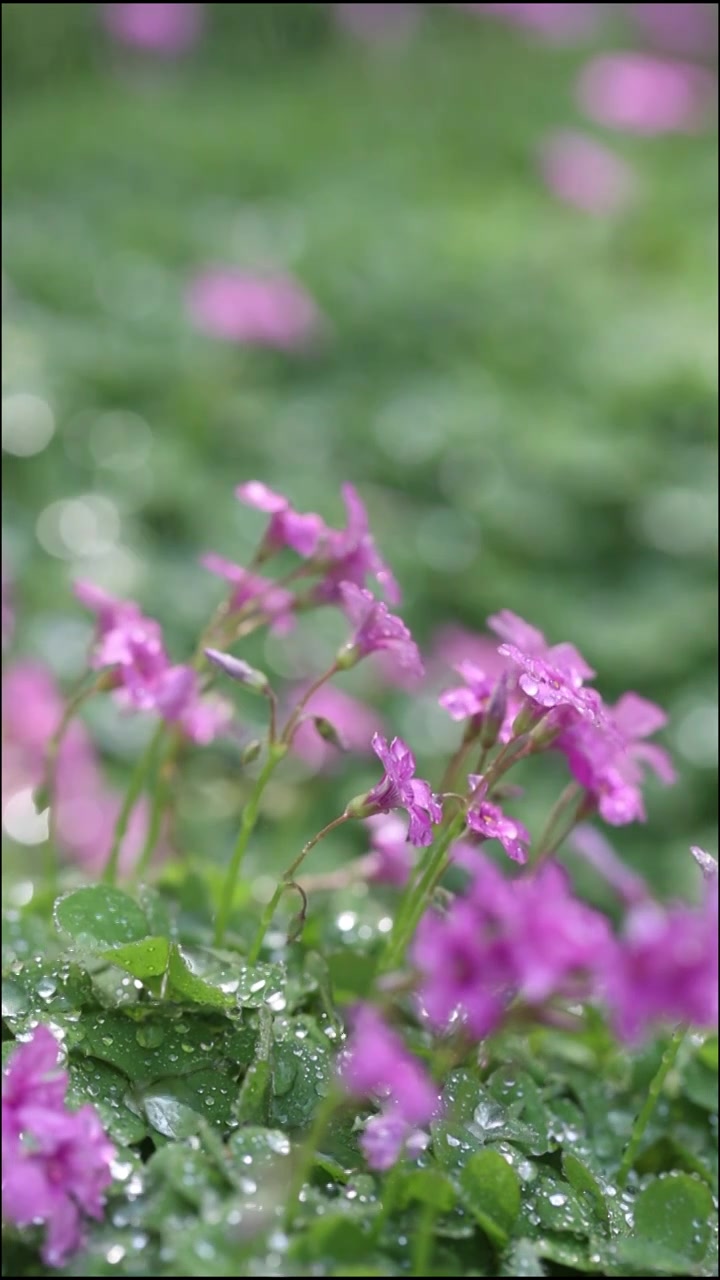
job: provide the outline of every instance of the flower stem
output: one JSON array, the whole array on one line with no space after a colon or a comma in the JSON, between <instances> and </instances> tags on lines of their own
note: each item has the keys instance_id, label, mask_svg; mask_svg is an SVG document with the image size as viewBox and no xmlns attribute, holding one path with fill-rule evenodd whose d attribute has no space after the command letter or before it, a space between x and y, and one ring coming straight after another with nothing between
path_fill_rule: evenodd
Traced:
<instances>
[{"instance_id":1,"label":"flower stem","mask_svg":"<svg viewBox=\"0 0 720 1280\"><path fill-rule=\"evenodd\" d=\"M259 927L248 954L248 963L252 964L256 962L266 934L283 893L293 886L303 893L302 887L294 884L295 873L302 863L309 852L329 833L350 819L350 815L343 813L329 823L307 842L297 857L283 873L262 915Z\"/></svg>"},{"instance_id":2,"label":"flower stem","mask_svg":"<svg viewBox=\"0 0 720 1280\"><path fill-rule=\"evenodd\" d=\"M412 1249L413 1277L425 1277L431 1274L429 1269L432 1256L435 1223L438 1213L438 1207L433 1201L424 1204L421 1210L419 1221L412 1243Z\"/></svg>"},{"instance_id":3,"label":"flower stem","mask_svg":"<svg viewBox=\"0 0 720 1280\"><path fill-rule=\"evenodd\" d=\"M317 691L336 674L339 669L337 663L333 662L331 666L310 685L298 702L291 714L281 736L281 740L289 745L292 741L292 738L303 711L310 700Z\"/></svg>"},{"instance_id":4,"label":"flower stem","mask_svg":"<svg viewBox=\"0 0 720 1280\"><path fill-rule=\"evenodd\" d=\"M160 833L169 797L171 772L180 743L179 736L174 739L156 772L151 791L151 812L144 844L133 871L133 881L138 884L147 873Z\"/></svg>"},{"instance_id":5,"label":"flower stem","mask_svg":"<svg viewBox=\"0 0 720 1280\"><path fill-rule=\"evenodd\" d=\"M240 828L235 846L228 866L215 925L214 942L217 947L223 942L231 910L237 880L245 852L257 821L261 797L273 772L287 752L287 746L282 743L275 743L269 747L267 760L244 807Z\"/></svg>"},{"instance_id":6,"label":"flower stem","mask_svg":"<svg viewBox=\"0 0 720 1280\"><path fill-rule=\"evenodd\" d=\"M342 1095L332 1087L318 1107L310 1132L300 1148L288 1192L286 1206L286 1227L291 1226L299 1197L314 1163L317 1152L331 1120L342 1101Z\"/></svg>"},{"instance_id":7,"label":"flower stem","mask_svg":"<svg viewBox=\"0 0 720 1280\"><path fill-rule=\"evenodd\" d=\"M448 825L428 851L430 856L425 859L420 878L407 899L402 903L385 951L380 963L381 971L387 971L401 961L408 943L423 913L429 895L444 867L449 846L461 833L465 824L465 813L462 812Z\"/></svg>"},{"instance_id":8,"label":"flower stem","mask_svg":"<svg viewBox=\"0 0 720 1280\"><path fill-rule=\"evenodd\" d=\"M166 728L165 722L161 721L156 728L147 747L139 759L131 777L115 827L111 849L102 877L104 882L112 885L116 882L122 843L125 836L132 813L139 798L146 778L152 771Z\"/></svg>"},{"instance_id":9,"label":"flower stem","mask_svg":"<svg viewBox=\"0 0 720 1280\"><path fill-rule=\"evenodd\" d=\"M647 1098L634 1123L630 1139L619 1168L616 1182L619 1190L624 1189L630 1172L634 1164L642 1138L658 1102L667 1077L676 1059L687 1032L687 1026L683 1024L676 1029L665 1050L657 1072L650 1084Z\"/></svg>"},{"instance_id":10,"label":"flower stem","mask_svg":"<svg viewBox=\"0 0 720 1280\"><path fill-rule=\"evenodd\" d=\"M538 840L534 860L537 865L552 854L562 840L553 840L559 820L580 791L577 783L571 782L561 793L551 810L544 828ZM561 838L565 838L569 831L565 831Z\"/></svg>"},{"instance_id":11,"label":"flower stem","mask_svg":"<svg viewBox=\"0 0 720 1280\"><path fill-rule=\"evenodd\" d=\"M56 779L59 754L67 730L84 702L98 690L98 683L96 679L91 686L78 689L69 699L57 728L50 739L47 750L45 765L46 788L49 808L48 821L48 840L54 875L57 857L56 839L57 809Z\"/></svg>"}]
</instances>

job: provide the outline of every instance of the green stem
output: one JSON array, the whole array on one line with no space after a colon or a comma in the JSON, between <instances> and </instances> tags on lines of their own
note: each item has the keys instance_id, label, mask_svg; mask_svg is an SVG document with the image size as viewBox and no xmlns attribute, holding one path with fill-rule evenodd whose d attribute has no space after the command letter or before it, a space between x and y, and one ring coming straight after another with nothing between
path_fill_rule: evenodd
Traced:
<instances>
[{"instance_id":1,"label":"green stem","mask_svg":"<svg viewBox=\"0 0 720 1280\"><path fill-rule=\"evenodd\" d=\"M343 1100L342 1095L335 1089L331 1089L319 1106L309 1133L299 1150L287 1197L286 1218L286 1228L291 1226L299 1197L311 1171L320 1145L331 1119Z\"/></svg>"},{"instance_id":2,"label":"green stem","mask_svg":"<svg viewBox=\"0 0 720 1280\"><path fill-rule=\"evenodd\" d=\"M438 1212L436 1204L430 1202L423 1205L420 1215L418 1226L413 1238L412 1247L413 1277L424 1277L429 1276L433 1245L434 1227Z\"/></svg>"},{"instance_id":3,"label":"green stem","mask_svg":"<svg viewBox=\"0 0 720 1280\"><path fill-rule=\"evenodd\" d=\"M649 1087L647 1098L635 1121L629 1142L622 1159L616 1181L619 1190L624 1189L630 1172L634 1164L643 1136L657 1104L667 1077L676 1059L687 1032L687 1026L683 1025L677 1028L669 1042L662 1057L659 1068Z\"/></svg>"},{"instance_id":4,"label":"green stem","mask_svg":"<svg viewBox=\"0 0 720 1280\"><path fill-rule=\"evenodd\" d=\"M559 820L567 808L578 794L580 790L577 783L571 782L561 793L551 810L544 828L538 840L535 853L535 862L539 863L556 849L559 841L553 842L552 838L554 834Z\"/></svg>"},{"instance_id":5,"label":"green stem","mask_svg":"<svg viewBox=\"0 0 720 1280\"><path fill-rule=\"evenodd\" d=\"M305 894L300 886L294 886L294 875L310 851L329 833L350 819L350 815L343 813L329 823L307 842L297 857L283 873L262 915L259 927L248 954L248 964L255 963L259 955L264 939L282 895L288 888L295 887Z\"/></svg>"},{"instance_id":6,"label":"green stem","mask_svg":"<svg viewBox=\"0 0 720 1280\"><path fill-rule=\"evenodd\" d=\"M405 909L397 918L380 965L382 972L392 968L402 959L407 945L424 911L428 895L444 867L447 851L450 845L461 833L465 824L465 812L456 817L440 835L429 851L431 856L426 860L424 871L408 901Z\"/></svg>"},{"instance_id":7,"label":"green stem","mask_svg":"<svg viewBox=\"0 0 720 1280\"><path fill-rule=\"evenodd\" d=\"M281 740L289 745L292 741L292 738L301 716L306 706L315 693L338 672L339 668L335 661L331 666L310 685L298 702L291 714L281 736Z\"/></svg>"},{"instance_id":8,"label":"green stem","mask_svg":"<svg viewBox=\"0 0 720 1280\"><path fill-rule=\"evenodd\" d=\"M374 1243L378 1244L384 1226L397 1204L399 1191L406 1174L406 1167L403 1160L399 1160L391 1169L384 1180L380 1202L380 1209L374 1220L372 1230L372 1238Z\"/></svg>"},{"instance_id":9,"label":"green stem","mask_svg":"<svg viewBox=\"0 0 720 1280\"><path fill-rule=\"evenodd\" d=\"M122 843L125 836L132 813L141 794L146 777L152 771L161 742L166 729L165 721L160 721L153 734L147 747L139 759L131 777L115 827L111 849L102 877L103 881L112 885L116 882Z\"/></svg>"},{"instance_id":10,"label":"green stem","mask_svg":"<svg viewBox=\"0 0 720 1280\"><path fill-rule=\"evenodd\" d=\"M179 737L172 742L164 760L160 763L155 775L151 792L151 812L144 844L133 871L133 882L137 884L142 881L149 867L160 834L169 796L170 784L169 774L179 745Z\"/></svg>"},{"instance_id":11,"label":"green stem","mask_svg":"<svg viewBox=\"0 0 720 1280\"><path fill-rule=\"evenodd\" d=\"M49 856L52 861L49 869L54 880L57 867L57 845L56 834L57 812L56 777L59 754L66 732L83 703L98 690L98 682L96 679L91 686L81 688L69 699L57 728L49 742L46 755L45 770L49 811L48 816L48 836Z\"/></svg>"},{"instance_id":12,"label":"green stem","mask_svg":"<svg viewBox=\"0 0 720 1280\"><path fill-rule=\"evenodd\" d=\"M261 797L272 774L286 753L287 747L281 743L277 743L269 748L267 760L244 807L239 834L228 866L215 925L214 941L216 946L220 946L223 942L233 902L235 887L244 855L257 820Z\"/></svg>"}]
</instances>

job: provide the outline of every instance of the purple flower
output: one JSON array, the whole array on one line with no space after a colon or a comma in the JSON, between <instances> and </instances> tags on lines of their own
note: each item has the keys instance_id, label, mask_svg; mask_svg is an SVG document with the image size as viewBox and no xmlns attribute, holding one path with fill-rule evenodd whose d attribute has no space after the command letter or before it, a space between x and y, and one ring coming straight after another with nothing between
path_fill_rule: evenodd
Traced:
<instances>
[{"instance_id":1,"label":"purple flower","mask_svg":"<svg viewBox=\"0 0 720 1280\"><path fill-rule=\"evenodd\" d=\"M555 43L563 44L585 36L596 28L600 14L600 6L592 3L543 3L494 4L459 4L454 6L469 13L497 18L517 27L523 28Z\"/></svg>"},{"instance_id":2,"label":"purple flower","mask_svg":"<svg viewBox=\"0 0 720 1280\"><path fill-rule=\"evenodd\" d=\"M713 82L709 74L689 64L659 59L646 54L618 52L595 58L582 70L577 89L579 104L589 117L599 124L638 134L655 135L670 132L693 131L699 124L712 92Z\"/></svg>"},{"instance_id":3,"label":"purple flower","mask_svg":"<svg viewBox=\"0 0 720 1280\"><path fill-rule=\"evenodd\" d=\"M459 721L483 714L486 709L495 686L496 681L474 662L466 660L456 664L455 669L465 682L463 686L455 687L440 694L439 702L453 720Z\"/></svg>"},{"instance_id":4,"label":"purple flower","mask_svg":"<svg viewBox=\"0 0 720 1280\"><path fill-rule=\"evenodd\" d=\"M517 863L524 864L527 860L527 851L530 841L530 834L523 825L507 817L499 807L481 798L472 800L467 814L467 823L471 830L486 840L495 839L501 844L508 857ZM482 791L482 779L476 775L470 775L468 780L474 791Z\"/></svg>"},{"instance_id":5,"label":"purple flower","mask_svg":"<svg viewBox=\"0 0 720 1280\"><path fill-rule=\"evenodd\" d=\"M377 733L372 738L372 748L383 764L385 772L380 782L362 797L348 807L348 812L352 811L353 805L358 806L358 816L367 817L375 813L387 813L396 808L405 808L409 818L408 839L413 845L421 846L431 844L433 839L432 824L442 821L442 808L427 782L414 777L416 766L415 757L407 745L399 738L395 737L389 745L384 737Z\"/></svg>"},{"instance_id":6,"label":"purple flower","mask_svg":"<svg viewBox=\"0 0 720 1280\"><path fill-rule=\"evenodd\" d=\"M342 582L339 586L341 601L347 615L355 628L353 635L341 651L341 665L350 665L361 658L382 650L390 650L400 666L419 678L425 673L418 648L413 640L409 630L399 617L390 613L384 602L376 600L371 592L350 582Z\"/></svg>"},{"instance_id":7,"label":"purple flower","mask_svg":"<svg viewBox=\"0 0 720 1280\"><path fill-rule=\"evenodd\" d=\"M3 1077L2 1102L2 1188L4 1216L20 1228L41 1221L47 1229L41 1257L48 1266L60 1266L82 1243L82 1214L101 1219L104 1210L104 1192L111 1182L110 1164L115 1152L103 1129L95 1109L88 1104L75 1113L65 1109L68 1076L58 1068L59 1046L48 1029L39 1025L31 1040L15 1049Z\"/></svg>"},{"instance_id":8,"label":"purple flower","mask_svg":"<svg viewBox=\"0 0 720 1280\"><path fill-rule=\"evenodd\" d=\"M541 169L546 185L562 201L584 212L599 215L611 214L626 207L633 195L635 184L634 172L619 156L595 140L579 132L566 130L555 133L545 140L541 152Z\"/></svg>"},{"instance_id":9,"label":"purple flower","mask_svg":"<svg viewBox=\"0 0 720 1280\"><path fill-rule=\"evenodd\" d=\"M704 880L704 900L700 908L678 903L667 907L647 901L636 906L627 916L619 942L606 975L605 993L617 1033L626 1041L637 1042L649 1028L660 1023L686 1022L701 1028L715 1028L718 1017L718 880L716 875Z\"/></svg>"},{"instance_id":10,"label":"purple flower","mask_svg":"<svg viewBox=\"0 0 720 1280\"><path fill-rule=\"evenodd\" d=\"M705 3L663 3L655 4L642 3L626 6L635 23L651 42L674 53L702 55L715 50L717 45L717 15L716 6Z\"/></svg>"},{"instance_id":11,"label":"purple flower","mask_svg":"<svg viewBox=\"0 0 720 1280\"><path fill-rule=\"evenodd\" d=\"M379 1097L388 1099L399 1114L410 1124L425 1124L437 1109L437 1091L420 1064L406 1049L400 1037L387 1026L378 1012L371 1005L363 1004L356 1008L352 1022L352 1031L342 1066L342 1078L349 1091L359 1097Z\"/></svg>"},{"instance_id":12,"label":"purple flower","mask_svg":"<svg viewBox=\"0 0 720 1280\"><path fill-rule=\"evenodd\" d=\"M507 880L482 854L464 848L460 860L473 877L466 897L456 899L444 917L429 911L419 925L411 956L422 976L421 999L433 1023L443 1028L455 1013L460 1013L474 1037L484 1037L497 1027L507 1006L515 1000L534 1008L554 998L586 999L598 989L598 974L604 973L613 944L607 919L573 897L566 874L553 863L515 881Z\"/></svg>"},{"instance_id":13,"label":"purple flower","mask_svg":"<svg viewBox=\"0 0 720 1280\"><path fill-rule=\"evenodd\" d=\"M401 1156L406 1155L416 1159L429 1145L429 1135L411 1125L396 1111L391 1108L368 1119L359 1142L365 1155L369 1168L379 1172L385 1172L394 1165Z\"/></svg>"},{"instance_id":14,"label":"purple flower","mask_svg":"<svg viewBox=\"0 0 720 1280\"><path fill-rule=\"evenodd\" d=\"M201 563L208 571L230 583L232 588L229 604L231 612L239 612L249 605L253 605L252 613L255 609L269 620L271 630L278 633L285 633L293 628L295 620L293 613L295 600L292 593L278 586L271 580L252 573L214 553L208 553L201 557Z\"/></svg>"},{"instance_id":15,"label":"purple flower","mask_svg":"<svg viewBox=\"0 0 720 1280\"><path fill-rule=\"evenodd\" d=\"M371 856L375 861L369 878L377 883L398 886L404 885L408 880L413 861L404 822L394 815L378 815L365 820L371 834Z\"/></svg>"},{"instance_id":16,"label":"purple flower","mask_svg":"<svg viewBox=\"0 0 720 1280\"><path fill-rule=\"evenodd\" d=\"M288 546L304 558L311 558L316 551L320 540L327 532L324 522L320 516L313 513L298 513L291 505L288 499L270 489L260 481L250 481L238 487L235 491L236 497L245 504L270 515L270 521L263 540L266 552L274 552Z\"/></svg>"},{"instance_id":17,"label":"purple flower","mask_svg":"<svg viewBox=\"0 0 720 1280\"><path fill-rule=\"evenodd\" d=\"M184 53L196 43L203 25L203 5L195 3L114 3L101 6L104 24L109 33L120 42L147 51L170 57Z\"/></svg>"},{"instance_id":18,"label":"purple flower","mask_svg":"<svg viewBox=\"0 0 720 1280\"><path fill-rule=\"evenodd\" d=\"M509 658L519 671L518 685L528 702L541 713L556 708L569 708L583 718L600 724L602 715L600 697L595 691L581 687L584 677L576 665L566 660L566 650L576 653L572 646L556 646L547 652L555 661L529 656L512 644L503 644L499 648L500 655Z\"/></svg>"},{"instance_id":19,"label":"purple flower","mask_svg":"<svg viewBox=\"0 0 720 1280\"><path fill-rule=\"evenodd\" d=\"M367 510L354 487L347 483L342 486L342 494L347 514L347 524L344 530L327 530L318 557L325 565L325 574L313 593L316 599L324 603L337 603L341 598L341 585L347 581L363 587L368 576L375 578L387 599L393 604L399 604L401 597L399 586L390 569L379 553L370 531Z\"/></svg>"},{"instance_id":20,"label":"purple flower","mask_svg":"<svg viewBox=\"0 0 720 1280\"><path fill-rule=\"evenodd\" d=\"M264 347L287 351L306 349L320 330L321 318L314 301L296 281L284 276L260 276L229 268L207 269L194 278L188 289L187 308L190 319L196 328L211 337L242 346Z\"/></svg>"},{"instance_id":21,"label":"purple flower","mask_svg":"<svg viewBox=\"0 0 720 1280\"><path fill-rule=\"evenodd\" d=\"M646 819L642 790L646 765L667 785L675 780L675 772L668 753L654 744L643 741L667 722L662 709L633 693L627 693L612 707L605 708L606 723L601 726L577 721L567 726L554 745L566 756L572 774L594 800L602 818L611 825L618 826Z\"/></svg>"}]
</instances>

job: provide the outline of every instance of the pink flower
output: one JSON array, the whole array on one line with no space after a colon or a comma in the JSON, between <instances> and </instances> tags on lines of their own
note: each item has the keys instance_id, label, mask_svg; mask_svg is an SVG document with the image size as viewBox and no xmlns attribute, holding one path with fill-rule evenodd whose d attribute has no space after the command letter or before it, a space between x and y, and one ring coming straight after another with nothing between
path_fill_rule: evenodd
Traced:
<instances>
[{"instance_id":1,"label":"pink flower","mask_svg":"<svg viewBox=\"0 0 720 1280\"><path fill-rule=\"evenodd\" d=\"M646 54L616 53L595 58L582 70L577 89L579 104L590 118L603 125L638 134L653 135L669 132L693 131L698 125L707 106L711 89L711 81L708 74L689 64L659 59Z\"/></svg>"},{"instance_id":2,"label":"pink flower","mask_svg":"<svg viewBox=\"0 0 720 1280\"><path fill-rule=\"evenodd\" d=\"M467 660L457 664L455 669L465 682L463 686L453 688L442 693L438 702L448 713L453 720L459 721L483 714L486 709L495 686L495 681L480 667L471 661Z\"/></svg>"},{"instance_id":3,"label":"pink flower","mask_svg":"<svg viewBox=\"0 0 720 1280\"><path fill-rule=\"evenodd\" d=\"M581 132L562 131L548 137L542 149L541 166L546 184L561 200L585 212L602 215L616 212L628 204L634 189L634 175L628 165L609 149Z\"/></svg>"},{"instance_id":4,"label":"pink flower","mask_svg":"<svg viewBox=\"0 0 720 1280\"><path fill-rule=\"evenodd\" d=\"M359 797L348 806L348 812L352 812L354 807L358 809L357 816L368 817L375 813L387 813L396 808L405 808L409 818L408 839L413 845L424 846L433 842L432 824L442 820L442 808L427 782L414 777L416 766L415 757L407 745L399 738L394 738L390 744L377 732L372 739L372 748L383 764L385 772L381 780L364 797Z\"/></svg>"},{"instance_id":5,"label":"pink flower","mask_svg":"<svg viewBox=\"0 0 720 1280\"><path fill-rule=\"evenodd\" d=\"M399 665L418 677L423 676L424 670L419 651L408 629L399 617L391 614L384 603L375 599L371 592L350 582L341 582L339 588L342 604L347 615L355 628L351 638L340 652L345 665L376 652L383 650L392 651Z\"/></svg>"},{"instance_id":6,"label":"pink flower","mask_svg":"<svg viewBox=\"0 0 720 1280\"><path fill-rule=\"evenodd\" d=\"M161 627L155 620L144 617L135 604L115 601L85 583L78 593L83 602L98 615L98 636L90 664L96 669L113 671L117 684L115 699L124 708L155 713L169 723L177 724L190 739L203 744L210 742L227 727L232 716L232 708L220 698L201 698L197 673L188 664L171 665L165 649Z\"/></svg>"},{"instance_id":7,"label":"pink flower","mask_svg":"<svg viewBox=\"0 0 720 1280\"><path fill-rule=\"evenodd\" d=\"M318 554L325 566L325 575L315 590L315 598L324 603L337 603L341 598L340 584L350 582L363 587L368 576L375 578L387 599L393 604L399 604L401 597L400 588L389 567L379 553L370 531L367 511L359 495L353 486L347 483L342 486L342 494L347 513L347 524L344 530L328 530Z\"/></svg>"},{"instance_id":8,"label":"pink flower","mask_svg":"<svg viewBox=\"0 0 720 1280\"><path fill-rule=\"evenodd\" d=\"M427 1144L427 1136L417 1131L417 1125L426 1125L439 1109L437 1090L417 1060L409 1054L399 1036L387 1026L377 1011L368 1005L360 1005L355 1009L352 1032L341 1064L340 1076L345 1088L357 1097L383 1099L383 1111L367 1123L361 1143L370 1167L382 1171L392 1166L404 1151L417 1156Z\"/></svg>"},{"instance_id":9,"label":"pink flower","mask_svg":"<svg viewBox=\"0 0 720 1280\"><path fill-rule=\"evenodd\" d=\"M601 7L593 3L498 4L459 4L454 7L482 16L495 17L512 25L532 31L546 39L559 43L571 42L592 32L598 24Z\"/></svg>"},{"instance_id":10,"label":"pink flower","mask_svg":"<svg viewBox=\"0 0 720 1280\"><path fill-rule=\"evenodd\" d=\"M371 855L374 859L374 866L369 878L378 883L399 886L404 885L407 881L413 864L412 851L408 841L406 826L402 820L394 815L378 815L365 820L371 834Z\"/></svg>"},{"instance_id":11,"label":"pink flower","mask_svg":"<svg viewBox=\"0 0 720 1280\"><path fill-rule=\"evenodd\" d=\"M633 693L626 693L614 707L605 708L606 723L602 726L576 721L568 725L554 745L565 754L572 774L594 800L602 818L611 825L618 826L646 819L642 791L645 766L649 767L666 785L674 782L675 772L668 753L654 744L645 743L644 739L666 723L666 716L660 708Z\"/></svg>"},{"instance_id":12,"label":"pink flower","mask_svg":"<svg viewBox=\"0 0 720 1280\"><path fill-rule=\"evenodd\" d=\"M674 53L703 55L717 50L717 6L703 3L664 3L654 4L642 3L626 6L637 26L651 42Z\"/></svg>"},{"instance_id":13,"label":"pink flower","mask_svg":"<svg viewBox=\"0 0 720 1280\"><path fill-rule=\"evenodd\" d=\"M496 1028L509 1004L515 1000L535 1008L556 997L588 998L596 989L613 944L607 920L572 896L567 878L560 868L550 863L534 873L514 881L507 880L482 854L465 849L461 861L473 876L467 896L456 899L444 917L429 911L420 923L413 946L412 959L422 975L421 998L430 1018L438 1027L446 1026L453 1014L460 1012L473 1036L482 1038Z\"/></svg>"},{"instance_id":14,"label":"pink flower","mask_svg":"<svg viewBox=\"0 0 720 1280\"><path fill-rule=\"evenodd\" d=\"M278 586L271 580L252 573L214 553L209 553L201 557L201 564L210 572L230 583L232 588L229 604L231 612L237 612L252 604L255 609L269 620L271 630L278 633L284 633L293 628L295 620L293 613L295 600L292 593Z\"/></svg>"},{"instance_id":15,"label":"pink flower","mask_svg":"<svg viewBox=\"0 0 720 1280\"><path fill-rule=\"evenodd\" d=\"M704 900L700 907L678 904L667 907L648 901L639 903L627 916L619 943L606 976L605 993L617 1032L625 1040L636 1043L649 1028L660 1023L686 1022L701 1028L715 1028L718 1016L718 882L716 874L704 881Z\"/></svg>"},{"instance_id":16,"label":"pink flower","mask_svg":"<svg viewBox=\"0 0 720 1280\"><path fill-rule=\"evenodd\" d=\"M471 830L486 840L497 840L502 846L507 856L517 863L524 864L527 860L527 849L530 843L530 835L526 828L520 823L508 818L498 806L482 799L480 795L477 799L473 799L467 813L467 823ZM470 775L468 780L473 789L482 792L482 779L476 775Z\"/></svg>"},{"instance_id":17,"label":"pink flower","mask_svg":"<svg viewBox=\"0 0 720 1280\"><path fill-rule=\"evenodd\" d=\"M512 644L502 644L498 651L504 657L508 658L518 670L518 685L528 703L541 713L553 709L570 709L581 717L599 724L602 720L601 701L597 692L582 687L584 677L581 673L583 669L565 660L564 646L556 646L547 652L554 657L555 662L529 656Z\"/></svg>"},{"instance_id":18,"label":"pink flower","mask_svg":"<svg viewBox=\"0 0 720 1280\"><path fill-rule=\"evenodd\" d=\"M237 498L245 504L270 515L270 520L263 540L266 553L274 552L286 547L290 548L304 558L311 558L316 551L321 538L327 535L326 525L320 516L313 513L299 513L291 505L288 499L270 489L261 482L252 481L239 486L235 492Z\"/></svg>"},{"instance_id":19,"label":"pink flower","mask_svg":"<svg viewBox=\"0 0 720 1280\"><path fill-rule=\"evenodd\" d=\"M328 720L336 731L344 747L355 755L366 752L368 740L381 728L382 722L379 713L345 692L332 685L324 685L312 696L306 707L307 714ZM301 723L293 735L292 750L312 769L319 770L331 767L338 759L338 750L321 737L310 719ZM297 689L298 696L302 693L303 689Z\"/></svg>"},{"instance_id":20,"label":"pink flower","mask_svg":"<svg viewBox=\"0 0 720 1280\"><path fill-rule=\"evenodd\" d=\"M93 872L101 870L108 856L120 806L120 798L107 788L91 739L83 723L76 718L64 735L55 767L55 830L60 848L74 861ZM2 792L4 808L45 782L49 742L60 722L63 711L63 700L50 672L39 664L26 662L13 665L2 676ZM147 823L147 810L143 801L134 811L121 850L120 870L126 871L131 867L143 846Z\"/></svg>"},{"instance_id":21,"label":"pink flower","mask_svg":"<svg viewBox=\"0 0 720 1280\"><path fill-rule=\"evenodd\" d=\"M409 3L383 3L377 4L344 3L332 5L332 11L338 25L352 35L369 42L388 42L403 38L410 34L418 23L420 16L420 5Z\"/></svg>"},{"instance_id":22,"label":"pink flower","mask_svg":"<svg viewBox=\"0 0 720 1280\"><path fill-rule=\"evenodd\" d=\"M195 44L201 32L203 23L203 5L195 3L115 3L101 5L103 22L109 33L121 43L164 56L172 57L186 52Z\"/></svg>"},{"instance_id":23,"label":"pink flower","mask_svg":"<svg viewBox=\"0 0 720 1280\"><path fill-rule=\"evenodd\" d=\"M93 1106L87 1105L75 1112L66 1111L65 1098L68 1081L66 1073L58 1069L58 1046L48 1028L37 1026L31 1040L16 1048L3 1077L2 1104L2 1188L4 1216L20 1228L40 1221L47 1228L41 1257L47 1266L59 1266L82 1245L82 1215L101 1219L104 1207L104 1192L111 1182L110 1164L115 1154Z\"/></svg>"},{"instance_id":24,"label":"pink flower","mask_svg":"<svg viewBox=\"0 0 720 1280\"><path fill-rule=\"evenodd\" d=\"M211 337L244 346L266 347L286 351L305 349L319 333L321 322L320 314L313 300L297 282L284 276L260 276L238 270L217 268L206 270L193 279L187 292L187 308L190 319L196 328Z\"/></svg>"}]
</instances>

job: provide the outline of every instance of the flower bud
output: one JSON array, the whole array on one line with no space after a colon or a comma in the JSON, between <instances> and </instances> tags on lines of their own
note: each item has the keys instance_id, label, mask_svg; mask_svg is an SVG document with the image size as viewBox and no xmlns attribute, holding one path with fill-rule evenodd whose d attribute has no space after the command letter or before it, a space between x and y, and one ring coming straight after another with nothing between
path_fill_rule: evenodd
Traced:
<instances>
[{"instance_id":1,"label":"flower bud","mask_svg":"<svg viewBox=\"0 0 720 1280\"><path fill-rule=\"evenodd\" d=\"M484 718L480 734L480 745L487 750L493 747L496 742L505 718L507 707L507 678L503 675L496 685L491 696Z\"/></svg>"},{"instance_id":2,"label":"flower bud","mask_svg":"<svg viewBox=\"0 0 720 1280\"><path fill-rule=\"evenodd\" d=\"M718 863L709 853L697 846L691 846L690 852L700 868L705 879L712 880L718 876Z\"/></svg>"},{"instance_id":3,"label":"flower bud","mask_svg":"<svg viewBox=\"0 0 720 1280\"><path fill-rule=\"evenodd\" d=\"M342 752L347 752L349 749L347 744L331 721L323 716L315 715L310 717L319 736Z\"/></svg>"},{"instance_id":4,"label":"flower bud","mask_svg":"<svg viewBox=\"0 0 720 1280\"><path fill-rule=\"evenodd\" d=\"M258 757L262 749L262 742L258 739L254 739L249 742L242 751L240 757L241 763L244 765L251 763Z\"/></svg>"},{"instance_id":5,"label":"flower bud","mask_svg":"<svg viewBox=\"0 0 720 1280\"><path fill-rule=\"evenodd\" d=\"M335 659L335 664L338 670L345 670L354 666L359 662L363 655L359 645L345 644L338 652Z\"/></svg>"},{"instance_id":6,"label":"flower bud","mask_svg":"<svg viewBox=\"0 0 720 1280\"><path fill-rule=\"evenodd\" d=\"M262 672L252 667L244 661L226 653L209 648L204 650L206 658L218 669L232 679L241 683L250 689L261 694L266 694L269 689L269 682L267 676Z\"/></svg>"},{"instance_id":7,"label":"flower bud","mask_svg":"<svg viewBox=\"0 0 720 1280\"><path fill-rule=\"evenodd\" d=\"M38 814L44 813L50 807L50 790L48 784L44 782L40 784L33 790L32 797L33 803Z\"/></svg>"},{"instance_id":8,"label":"flower bud","mask_svg":"<svg viewBox=\"0 0 720 1280\"><path fill-rule=\"evenodd\" d=\"M363 793L350 801L346 808L345 812L349 817L361 819L373 816L381 811L378 805L368 800L369 793Z\"/></svg>"}]
</instances>

